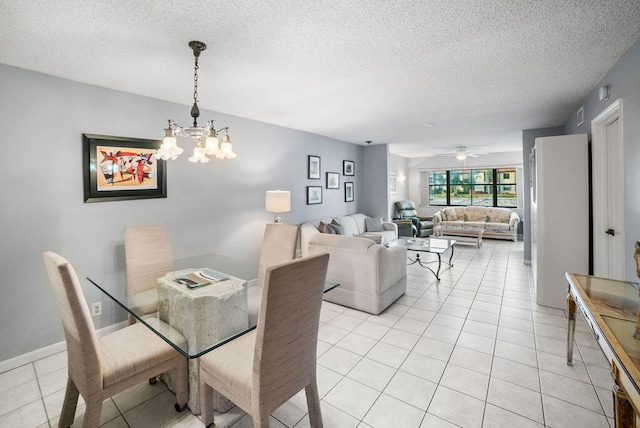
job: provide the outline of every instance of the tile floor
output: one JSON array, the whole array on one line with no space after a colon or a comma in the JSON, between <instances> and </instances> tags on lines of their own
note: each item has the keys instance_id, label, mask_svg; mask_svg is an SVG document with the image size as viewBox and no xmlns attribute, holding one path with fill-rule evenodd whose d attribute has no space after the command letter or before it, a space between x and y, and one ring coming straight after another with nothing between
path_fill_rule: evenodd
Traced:
<instances>
[{"instance_id":1,"label":"tile floor","mask_svg":"<svg viewBox=\"0 0 640 428\"><path fill-rule=\"evenodd\" d=\"M520 427L613 427L611 389L612 383L606 360L583 321L578 319L573 368L566 365L566 311L536 306L530 267L523 264L523 244L486 239L482 248L466 245L456 246L453 268L445 271L439 285L431 273L417 265L409 266L408 292L378 317L325 302L322 313L318 347L318 377L324 424L327 428ZM66 384L66 355L61 353L0 374L0 427L56 427ZM187 411L178 414L173 408L174 395L159 381L154 385L144 383L105 402L101 422L103 427L203 427L201 420ZM309 427L304 394L300 393L272 414L271 428ZM244 428L252 426L251 418L235 407L224 415L216 415L218 427ZM80 403L74 426L80 426L84 407Z\"/></svg>"}]
</instances>

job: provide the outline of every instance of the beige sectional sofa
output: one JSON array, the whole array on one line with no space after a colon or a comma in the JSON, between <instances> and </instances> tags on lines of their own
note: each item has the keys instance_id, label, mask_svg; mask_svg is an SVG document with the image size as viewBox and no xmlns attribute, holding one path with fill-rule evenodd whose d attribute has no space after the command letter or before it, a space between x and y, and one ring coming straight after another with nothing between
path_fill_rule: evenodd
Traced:
<instances>
[{"instance_id":1,"label":"beige sectional sofa","mask_svg":"<svg viewBox=\"0 0 640 428\"><path fill-rule=\"evenodd\" d=\"M406 248L399 246L387 247L368 238L354 235L359 235L376 232L387 241L397 239L397 226L393 223L383 223L383 231L366 231L365 214L355 214L350 216L336 217L335 221L341 225L344 232L343 235L319 232L320 221L325 224L331 223L334 219L328 219L305 223L300 226L301 256L315 255L326 252L330 254L327 276L327 280L340 282L340 286L324 295L324 300L377 315L407 291Z\"/></svg>"},{"instance_id":2,"label":"beige sectional sofa","mask_svg":"<svg viewBox=\"0 0 640 428\"><path fill-rule=\"evenodd\" d=\"M484 207L474 206L467 206L465 207L448 207L436 212L433 216L434 230L436 236L441 236L446 229L455 229L457 234L463 235L466 228L471 236L474 230L481 228L484 230L482 236L487 238L508 239L517 242L517 229L520 219L518 214L514 210L507 208Z\"/></svg>"}]
</instances>

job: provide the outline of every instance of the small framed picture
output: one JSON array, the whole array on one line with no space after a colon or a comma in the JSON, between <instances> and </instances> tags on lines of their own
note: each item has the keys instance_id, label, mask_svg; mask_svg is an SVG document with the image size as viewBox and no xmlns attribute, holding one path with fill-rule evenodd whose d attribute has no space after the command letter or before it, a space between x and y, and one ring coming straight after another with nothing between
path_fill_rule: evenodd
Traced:
<instances>
[{"instance_id":1,"label":"small framed picture","mask_svg":"<svg viewBox=\"0 0 640 428\"><path fill-rule=\"evenodd\" d=\"M348 176L354 176L355 174L355 161L345 160L343 162L343 175Z\"/></svg>"},{"instance_id":2,"label":"small framed picture","mask_svg":"<svg viewBox=\"0 0 640 428\"><path fill-rule=\"evenodd\" d=\"M309 155L308 158L308 179L321 179L321 159L319 156Z\"/></svg>"},{"instance_id":3,"label":"small framed picture","mask_svg":"<svg viewBox=\"0 0 640 428\"><path fill-rule=\"evenodd\" d=\"M339 189L340 180L339 179L340 175L336 172L327 172L326 175L326 188L329 189Z\"/></svg>"},{"instance_id":4,"label":"small framed picture","mask_svg":"<svg viewBox=\"0 0 640 428\"><path fill-rule=\"evenodd\" d=\"M353 182L345 182L345 202L353 202L354 200L354 189Z\"/></svg>"},{"instance_id":5,"label":"small framed picture","mask_svg":"<svg viewBox=\"0 0 640 428\"><path fill-rule=\"evenodd\" d=\"M394 172L390 172L389 175L389 193L394 195L397 191L397 174Z\"/></svg>"},{"instance_id":6,"label":"small framed picture","mask_svg":"<svg viewBox=\"0 0 640 428\"><path fill-rule=\"evenodd\" d=\"M322 187L320 186L307 186L307 205L320 204L322 204Z\"/></svg>"}]
</instances>

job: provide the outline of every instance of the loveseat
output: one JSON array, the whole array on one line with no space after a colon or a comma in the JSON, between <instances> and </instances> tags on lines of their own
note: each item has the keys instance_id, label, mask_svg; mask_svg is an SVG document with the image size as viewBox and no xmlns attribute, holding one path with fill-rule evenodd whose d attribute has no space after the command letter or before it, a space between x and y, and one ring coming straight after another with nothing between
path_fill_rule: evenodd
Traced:
<instances>
[{"instance_id":1,"label":"loveseat","mask_svg":"<svg viewBox=\"0 0 640 428\"><path fill-rule=\"evenodd\" d=\"M513 210L508 208L469 206L464 207L448 207L436 212L433 216L434 230L436 236L441 236L448 229L455 229L457 234L464 235L466 229L471 234L479 228L483 229L482 237L502 239L508 239L517 242L517 230L520 219L518 214Z\"/></svg>"},{"instance_id":2,"label":"loveseat","mask_svg":"<svg viewBox=\"0 0 640 428\"><path fill-rule=\"evenodd\" d=\"M384 231L367 231L365 214L356 214L349 216L345 216L305 223L300 228L301 256L315 255L326 252L330 254L327 276L327 280L339 282L340 286L324 295L324 300L377 315L407 291L406 247L398 246L387 247L367 237L353 236L377 232L379 236L389 241L397 238L397 226L392 223L383 223ZM333 222L339 224L344 234L324 233L320 232L321 223L326 225Z\"/></svg>"}]
</instances>

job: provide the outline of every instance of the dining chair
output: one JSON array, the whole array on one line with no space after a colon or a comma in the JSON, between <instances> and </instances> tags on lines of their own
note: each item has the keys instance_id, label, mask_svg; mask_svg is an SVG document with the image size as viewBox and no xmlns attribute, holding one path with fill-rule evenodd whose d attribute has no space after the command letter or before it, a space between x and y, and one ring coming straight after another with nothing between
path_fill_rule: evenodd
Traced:
<instances>
[{"instance_id":1,"label":"dining chair","mask_svg":"<svg viewBox=\"0 0 640 428\"><path fill-rule=\"evenodd\" d=\"M214 426L213 404L212 399L214 390L225 396L253 417L254 427L269 428L269 415L301 390L305 389L311 427L319 428L323 427L316 378L316 357L319 320L329 255L321 254L316 256L302 258L270 267L266 269L258 322L256 329L200 357L199 362L200 396L202 419L206 426Z\"/></svg>"},{"instance_id":2,"label":"dining chair","mask_svg":"<svg viewBox=\"0 0 640 428\"><path fill-rule=\"evenodd\" d=\"M83 423L83 428L98 427L103 401L108 398L161 373L174 369L176 401L175 407L178 412L185 408L188 398L188 386L187 359L176 350L141 323L131 325L101 337L97 336L81 286L75 271L68 261L54 252L45 252L43 256L62 321L66 339L68 359L68 378L65 396L59 422L59 427L69 427L73 423L79 394L83 396L86 406ZM173 329L172 340L179 340L182 335Z\"/></svg>"},{"instance_id":3,"label":"dining chair","mask_svg":"<svg viewBox=\"0 0 640 428\"><path fill-rule=\"evenodd\" d=\"M173 271L173 260L170 237L167 226L162 225L125 228L124 237L127 289L127 295L130 299L132 306L138 306L141 315L155 313L157 309L157 296L153 294L158 286L157 280L168 272ZM130 323L135 322L135 317L129 316Z\"/></svg>"},{"instance_id":4,"label":"dining chair","mask_svg":"<svg viewBox=\"0 0 640 428\"><path fill-rule=\"evenodd\" d=\"M271 266L295 259L298 242L299 226L279 224L267 224L266 226L260 253L258 278L247 287L249 323L253 326L257 321L266 269Z\"/></svg>"}]
</instances>

